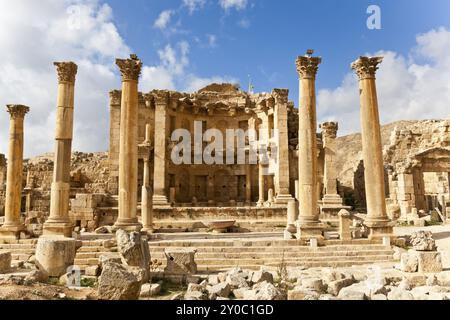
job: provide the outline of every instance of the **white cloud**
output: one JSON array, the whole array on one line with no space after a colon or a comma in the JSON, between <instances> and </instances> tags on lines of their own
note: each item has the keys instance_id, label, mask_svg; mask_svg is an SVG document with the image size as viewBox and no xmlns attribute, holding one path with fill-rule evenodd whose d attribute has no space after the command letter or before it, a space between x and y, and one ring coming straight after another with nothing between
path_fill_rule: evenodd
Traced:
<instances>
[{"instance_id":1,"label":"white cloud","mask_svg":"<svg viewBox=\"0 0 450 320\"><path fill-rule=\"evenodd\" d=\"M411 49L408 58L391 51L379 51L372 55L383 55L384 59L377 74L377 86L381 123L387 123L399 120L410 120L436 118L440 119L450 117L450 55L450 31L444 28L440 28L417 36L417 46ZM345 77L339 88L320 90L318 94L318 117L320 121L331 120L339 121L341 130L340 134L360 131L358 85L356 76L350 71Z\"/></svg>"},{"instance_id":2,"label":"white cloud","mask_svg":"<svg viewBox=\"0 0 450 320\"><path fill-rule=\"evenodd\" d=\"M166 11L162 11L154 23L154 28L157 28L162 30L166 29L169 24L174 13L174 11L172 10L164 10Z\"/></svg>"},{"instance_id":3,"label":"white cloud","mask_svg":"<svg viewBox=\"0 0 450 320\"><path fill-rule=\"evenodd\" d=\"M242 10L246 8L248 3L248 0L219 0L219 4L224 10L228 10L233 8L237 10Z\"/></svg>"},{"instance_id":4,"label":"white cloud","mask_svg":"<svg viewBox=\"0 0 450 320\"><path fill-rule=\"evenodd\" d=\"M205 6L206 2L206 0L183 0L183 5L187 7L189 11L190 14L193 14L196 10L200 10L201 9Z\"/></svg>"},{"instance_id":5,"label":"white cloud","mask_svg":"<svg viewBox=\"0 0 450 320\"><path fill-rule=\"evenodd\" d=\"M115 57L128 55L131 51L124 42L112 21L112 12L110 7L95 0L33 1L17 0L8 4L8 10L0 10L0 19L3 25L0 29L0 106L13 103L18 103L30 106L31 110L25 119L25 155L30 156L53 150L55 121L57 78L53 62L71 60L77 63L79 67L76 85L74 131L74 150L99 151L107 149L108 133L108 90L120 86L120 79L116 76ZM7 153L9 115L2 106L0 113L0 153Z\"/></svg>"},{"instance_id":6,"label":"white cloud","mask_svg":"<svg viewBox=\"0 0 450 320\"><path fill-rule=\"evenodd\" d=\"M53 61L73 61L79 65L75 91L75 109L73 149L86 152L103 151L108 149L109 122L108 91L120 88L120 75L114 62L116 57L126 57L132 52L119 33L114 23L112 9L98 0L43 0L39 1L17 0L8 4L8 10L0 11L1 26L0 34L0 153L7 153L8 144L9 115L4 106L8 104L26 104L32 109L25 119L25 156L28 157L52 151L54 147L54 137L57 88L57 77ZM140 82L140 91L147 91L155 88L163 89L195 91L212 81L220 82L235 79L223 77L199 77L189 71L189 62L190 47L187 42L182 41L174 45L168 45L158 51L159 61L151 65L144 65Z\"/></svg>"},{"instance_id":7,"label":"white cloud","mask_svg":"<svg viewBox=\"0 0 450 320\"><path fill-rule=\"evenodd\" d=\"M244 19L239 20L237 24L242 28L247 29L249 28L251 24L250 20L246 19L247 18L242 18Z\"/></svg>"},{"instance_id":8,"label":"white cloud","mask_svg":"<svg viewBox=\"0 0 450 320\"><path fill-rule=\"evenodd\" d=\"M210 47L216 47L217 43L217 36L215 35L209 34L207 35L208 45Z\"/></svg>"}]
</instances>

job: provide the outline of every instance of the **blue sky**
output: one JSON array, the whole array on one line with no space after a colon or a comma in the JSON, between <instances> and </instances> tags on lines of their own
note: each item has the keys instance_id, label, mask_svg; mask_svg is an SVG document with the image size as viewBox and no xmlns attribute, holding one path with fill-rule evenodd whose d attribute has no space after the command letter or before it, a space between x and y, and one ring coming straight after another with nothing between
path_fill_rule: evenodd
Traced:
<instances>
[{"instance_id":1,"label":"blue sky","mask_svg":"<svg viewBox=\"0 0 450 320\"><path fill-rule=\"evenodd\" d=\"M5 2L0 14L0 106L13 103L29 105L31 109L25 120L25 156L32 156L52 151L54 143L57 80L53 61L73 61L78 64L76 87L73 149L87 152L106 151L108 147L109 118L108 91L120 88L120 76L114 59L136 53L144 63L139 90L163 89L194 91L212 82L238 81L244 90L248 90L248 75L250 75L256 92L267 92L275 88L290 88L290 99L298 104L298 77L295 66L295 58L311 48L324 59L317 77L317 108L318 122L334 120L339 122L339 136L360 131L358 85L356 77L350 69L350 63L362 54L381 55L385 57L377 76L380 117L383 124L401 120L437 119L450 118L450 0L319 0L313 1L231 0L16 0ZM381 30L368 30L366 22L369 16L366 11L370 4L381 8ZM0 153L6 153L9 115L0 109Z\"/></svg>"},{"instance_id":2,"label":"blue sky","mask_svg":"<svg viewBox=\"0 0 450 320\"><path fill-rule=\"evenodd\" d=\"M164 45L184 40L191 44L190 61L190 69L197 74L206 77L217 75L227 75L238 79L245 90L248 86L247 78L250 73L257 91L269 91L274 87L285 87L291 89L291 99L295 100L297 95L297 77L294 62L296 56L304 53L307 48L314 48L317 55L324 57L317 80L318 89L338 86L349 69L350 63L359 55L380 50L390 50L407 55L410 48L414 46L416 35L440 26L450 27L450 2L446 0L423 1L405 0L370 1L360 0L277 1L273 0L249 0L245 9L224 11L216 0L208 0L203 8L190 15L187 7L182 7L181 0L148 1L140 0L123 1L119 0L108 0L108 4L113 8L115 21L121 34L126 40L129 46L148 64L158 64L157 50ZM382 30L369 30L365 24L369 15L365 12L370 4L380 5L382 16ZM177 25L178 32L163 32L152 25L163 10L175 10L170 26ZM205 46L207 35L213 35L217 38L215 47ZM248 21L246 26L240 25L242 21ZM194 38L200 38L201 43L196 43Z\"/></svg>"}]
</instances>

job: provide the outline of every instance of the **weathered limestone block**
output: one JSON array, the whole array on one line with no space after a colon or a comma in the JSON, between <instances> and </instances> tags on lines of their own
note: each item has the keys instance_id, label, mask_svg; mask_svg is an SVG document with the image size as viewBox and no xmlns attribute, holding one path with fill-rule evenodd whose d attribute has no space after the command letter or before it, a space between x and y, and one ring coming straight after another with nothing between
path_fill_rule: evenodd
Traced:
<instances>
[{"instance_id":1,"label":"weathered limestone block","mask_svg":"<svg viewBox=\"0 0 450 320\"><path fill-rule=\"evenodd\" d=\"M327 292L335 296L338 296L339 292L344 288L353 284L356 281L352 278L344 278L346 279L336 280L329 283L328 284Z\"/></svg>"},{"instance_id":2,"label":"weathered limestone block","mask_svg":"<svg viewBox=\"0 0 450 320\"><path fill-rule=\"evenodd\" d=\"M320 295L315 291L306 289L302 287L297 287L292 290L288 291L288 300L292 301L311 300L311 297L316 298L318 299Z\"/></svg>"},{"instance_id":3,"label":"weathered limestone block","mask_svg":"<svg viewBox=\"0 0 450 320\"><path fill-rule=\"evenodd\" d=\"M225 283L220 283L213 286L207 288L210 297L213 297L218 298L216 297L228 298L231 293L231 287L229 284Z\"/></svg>"},{"instance_id":4,"label":"weathered limestone block","mask_svg":"<svg viewBox=\"0 0 450 320\"><path fill-rule=\"evenodd\" d=\"M439 252L433 252L419 251L415 254L417 254L418 264L418 271L423 273L434 272L434 273L441 272L443 268L442 263L441 253Z\"/></svg>"},{"instance_id":5,"label":"weathered limestone block","mask_svg":"<svg viewBox=\"0 0 450 320\"><path fill-rule=\"evenodd\" d=\"M418 260L417 256L413 253L409 252L410 253L404 253L401 255L401 259L400 266L401 271L410 273L417 272L418 268Z\"/></svg>"},{"instance_id":6,"label":"weathered limestone block","mask_svg":"<svg viewBox=\"0 0 450 320\"><path fill-rule=\"evenodd\" d=\"M186 249L182 250L176 249L166 249L165 253L167 260L167 265L163 273L172 274L177 274L182 275L189 274L193 274L197 273L197 265L195 261L195 255L198 250L192 249Z\"/></svg>"},{"instance_id":7,"label":"weathered limestone block","mask_svg":"<svg viewBox=\"0 0 450 320\"><path fill-rule=\"evenodd\" d=\"M156 296L161 292L161 285L159 284L153 284L147 283L142 285L140 293L140 297L144 298L148 298Z\"/></svg>"},{"instance_id":8,"label":"weathered limestone block","mask_svg":"<svg viewBox=\"0 0 450 320\"><path fill-rule=\"evenodd\" d=\"M11 256L11 252L0 252L0 274L9 272L11 268L11 262L12 258Z\"/></svg>"},{"instance_id":9,"label":"weathered limestone block","mask_svg":"<svg viewBox=\"0 0 450 320\"><path fill-rule=\"evenodd\" d=\"M73 266L76 252L76 240L72 238L53 237L49 236L39 238L36 249L36 266L41 270L46 272L50 277L59 277L67 272L67 268Z\"/></svg>"},{"instance_id":10,"label":"weathered limestone block","mask_svg":"<svg viewBox=\"0 0 450 320\"><path fill-rule=\"evenodd\" d=\"M145 278L148 279L150 270L150 254L148 244L148 242L142 239L139 232L131 232L129 233L123 230L119 229L116 233L116 238L119 254L122 260L122 263L128 266L137 267L142 268L147 274Z\"/></svg>"},{"instance_id":11,"label":"weathered limestone block","mask_svg":"<svg viewBox=\"0 0 450 320\"><path fill-rule=\"evenodd\" d=\"M306 289L318 292L326 292L327 288L322 279L318 278L305 278L301 279L301 287L305 288Z\"/></svg>"},{"instance_id":12,"label":"weathered limestone block","mask_svg":"<svg viewBox=\"0 0 450 320\"><path fill-rule=\"evenodd\" d=\"M270 283L273 283L274 279L272 274L270 272L264 271L257 271L255 272L254 272L251 278L252 283L256 284L262 282L266 281Z\"/></svg>"},{"instance_id":13,"label":"weathered limestone block","mask_svg":"<svg viewBox=\"0 0 450 320\"><path fill-rule=\"evenodd\" d=\"M139 298L141 287L141 282L134 272L125 266L112 262L104 264L103 269L98 281L98 292L100 300L135 300Z\"/></svg>"},{"instance_id":14,"label":"weathered limestone block","mask_svg":"<svg viewBox=\"0 0 450 320\"><path fill-rule=\"evenodd\" d=\"M339 233L340 239L344 241L351 240L352 236L350 226L352 225L351 216L351 215L347 210L343 209L338 213L339 221Z\"/></svg>"},{"instance_id":15,"label":"weathered limestone block","mask_svg":"<svg viewBox=\"0 0 450 320\"><path fill-rule=\"evenodd\" d=\"M104 265L110 262L112 262L120 264L122 261L120 255L117 253L109 253L107 254L103 254L99 256L99 264L100 268L103 268Z\"/></svg>"},{"instance_id":16,"label":"weathered limestone block","mask_svg":"<svg viewBox=\"0 0 450 320\"><path fill-rule=\"evenodd\" d=\"M396 288L394 289L388 293L388 297L387 295L388 300L414 300L414 297L410 292Z\"/></svg>"},{"instance_id":17,"label":"weathered limestone block","mask_svg":"<svg viewBox=\"0 0 450 320\"><path fill-rule=\"evenodd\" d=\"M281 292L272 284L267 282L264 282L257 284L252 288L254 289L250 290L244 292L244 300L282 300L285 298Z\"/></svg>"},{"instance_id":18,"label":"weathered limestone block","mask_svg":"<svg viewBox=\"0 0 450 320\"><path fill-rule=\"evenodd\" d=\"M343 288L339 291L338 298L342 300L368 300L368 294L369 288L363 283L357 283L350 286Z\"/></svg>"},{"instance_id":19,"label":"weathered limestone block","mask_svg":"<svg viewBox=\"0 0 450 320\"><path fill-rule=\"evenodd\" d=\"M436 275L437 281L440 286L450 287L450 271L443 271L445 272L441 272Z\"/></svg>"},{"instance_id":20,"label":"weathered limestone block","mask_svg":"<svg viewBox=\"0 0 450 320\"><path fill-rule=\"evenodd\" d=\"M429 231L418 231L420 232L415 232L411 235L410 242L414 249L414 250L421 251L434 251L436 250L436 246L435 241L432 237L432 233Z\"/></svg>"}]
</instances>

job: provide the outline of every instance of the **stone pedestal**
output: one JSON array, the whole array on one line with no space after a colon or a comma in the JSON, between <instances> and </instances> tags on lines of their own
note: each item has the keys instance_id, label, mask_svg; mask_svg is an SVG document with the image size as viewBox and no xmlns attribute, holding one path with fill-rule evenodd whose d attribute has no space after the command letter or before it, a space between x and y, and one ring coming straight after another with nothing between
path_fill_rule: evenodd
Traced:
<instances>
[{"instance_id":1,"label":"stone pedestal","mask_svg":"<svg viewBox=\"0 0 450 320\"><path fill-rule=\"evenodd\" d=\"M7 173L5 204L5 221L3 225L0 229L0 239L16 239L20 237L20 233L26 229L20 218L21 210L22 178L23 164L23 126L25 114L29 112L29 107L21 105L8 105L7 110L10 115L10 121L9 144L8 152Z\"/></svg>"},{"instance_id":2,"label":"stone pedestal","mask_svg":"<svg viewBox=\"0 0 450 320\"><path fill-rule=\"evenodd\" d=\"M323 240L323 226L319 219L319 214L317 200L317 139L316 130L317 126L316 113L316 104L315 81L318 66L321 62L321 58L317 57L312 57L312 50L309 50L306 56L299 56L296 63L300 79L299 120L299 187L299 216L297 228L298 238L302 240L308 240L311 238L316 238Z\"/></svg>"},{"instance_id":3,"label":"stone pedestal","mask_svg":"<svg viewBox=\"0 0 450 320\"><path fill-rule=\"evenodd\" d=\"M367 207L367 217L365 221L365 225L370 228L370 232L369 239L379 239L385 236L393 236L393 225L388 217L386 208L384 172L381 135L375 78L376 71L383 58L381 57L361 57L353 63L352 67L356 72L359 78L361 113L362 144L363 152L366 195Z\"/></svg>"},{"instance_id":4,"label":"stone pedestal","mask_svg":"<svg viewBox=\"0 0 450 320\"><path fill-rule=\"evenodd\" d=\"M351 229L352 223L351 215L348 211L343 209L338 213L339 221L339 235L341 240L344 241L348 241L352 239Z\"/></svg>"},{"instance_id":5,"label":"stone pedestal","mask_svg":"<svg viewBox=\"0 0 450 320\"><path fill-rule=\"evenodd\" d=\"M293 200L288 201L287 214L287 226L284 232L284 239L286 240L294 239L297 231L296 226L296 222L298 218L298 206L297 201Z\"/></svg>"},{"instance_id":6,"label":"stone pedestal","mask_svg":"<svg viewBox=\"0 0 450 320\"><path fill-rule=\"evenodd\" d=\"M120 124L119 170L119 209L118 218L114 226L114 230L121 229L128 231L139 231L142 227L137 218L137 196L138 154L138 81L141 71L142 63L135 55L131 55L130 59L117 59L116 63L120 70L122 77L121 119Z\"/></svg>"},{"instance_id":7,"label":"stone pedestal","mask_svg":"<svg viewBox=\"0 0 450 320\"><path fill-rule=\"evenodd\" d=\"M36 249L36 264L39 269L45 272L52 277L59 277L67 272L67 268L73 266L76 252L76 240L71 238L66 238L59 236L43 236L39 238Z\"/></svg>"},{"instance_id":8,"label":"stone pedestal","mask_svg":"<svg viewBox=\"0 0 450 320\"><path fill-rule=\"evenodd\" d=\"M73 130L75 77L77 73L77 65L72 62L55 62L54 65L56 66L58 75L58 89L55 146L53 181L51 187L51 192L50 215L43 228L44 235L60 235L68 237L72 236L72 224L68 216L69 206L70 182L70 170Z\"/></svg>"}]
</instances>

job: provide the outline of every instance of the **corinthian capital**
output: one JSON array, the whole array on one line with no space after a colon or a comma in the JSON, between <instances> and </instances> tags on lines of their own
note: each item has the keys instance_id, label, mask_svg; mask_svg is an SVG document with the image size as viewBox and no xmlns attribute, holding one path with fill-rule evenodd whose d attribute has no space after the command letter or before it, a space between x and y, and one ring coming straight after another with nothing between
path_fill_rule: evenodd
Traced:
<instances>
[{"instance_id":1,"label":"corinthian capital","mask_svg":"<svg viewBox=\"0 0 450 320\"><path fill-rule=\"evenodd\" d=\"M299 56L296 61L297 71L301 79L315 79L318 70L318 66L322 61L321 57L312 57L313 51L314 50L308 50L306 55L304 56Z\"/></svg>"},{"instance_id":2,"label":"corinthian capital","mask_svg":"<svg viewBox=\"0 0 450 320\"><path fill-rule=\"evenodd\" d=\"M333 138L337 138L338 124L337 122L325 122L321 124L320 125L320 129L322 130L322 134L324 137Z\"/></svg>"},{"instance_id":3,"label":"corinthian capital","mask_svg":"<svg viewBox=\"0 0 450 320\"><path fill-rule=\"evenodd\" d=\"M375 79L375 74L379 67L379 64L383 61L383 57L367 57L361 56L358 60L355 61L351 64L351 68L355 71L358 76L360 80L367 79Z\"/></svg>"},{"instance_id":4,"label":"corinthian capital","mask_svg":"<svg viewBox=\"0 0 450 320\"><path fill-rule=\"evenodd\" d=\"M278 102L284 104L286 104L288 101L289 90L287 89L277 89L279 88L273 89L272 94L272 95L276 100Z\"/></svg>"},{"instance_id":5,"label":"corinthian capital","mask_svg":"<svg viewBox=\"0 0 450 320\"><path fill-rule=\"evenodd\" d=\"M130 59L116 59L116 64L119 68L122 76L122 80L124 81L131 80L138 81L141 72L142 64L141 60L139 60L137 56L133 54L131 56L130 54Z\"/></svg>"},{"instance_id":6,"label":"corinthian capital","mask_svg":"<svg viewBox=\"0 0 450 320\"><path fill-rule=\"evenodd\" d=\"M7 105L7 112L10 113L12 119L17 119L21 118L23 119L27 113L28 113L30 108L28 106L20 105Z\"/></svg>"},{"instance_id":7,"label":"corinthian capital","mask_svg":"<svg viewBox=\"0 0 450 320\"><path fill-rule=\"evenodd\" d=\"M59 82L67 82L74 83L75 81L75 77L77 73L78 68L76 64L72 62L54 62L55 67L56 65L58 77Z\"/></svg>"}]
</instances>

